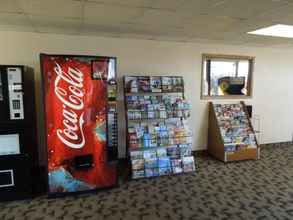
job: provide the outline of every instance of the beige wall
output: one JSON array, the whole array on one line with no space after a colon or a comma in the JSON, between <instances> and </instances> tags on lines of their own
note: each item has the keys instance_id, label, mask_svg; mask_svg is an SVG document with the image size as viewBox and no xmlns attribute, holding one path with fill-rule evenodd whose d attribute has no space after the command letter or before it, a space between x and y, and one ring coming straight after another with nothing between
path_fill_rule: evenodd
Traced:
<instances>
[{"instance_id":1,"label":"beige wall","mask_svg":"<svg viewBox=\"0 0 293 220\"><path fill-rule=\"evenodd\" d=\"M118 75L120 79L120 109L119 122L124 121L124 116L122 98L121 77L126 74L162 74L171 75L175 74L184 76L186 87L186 95L192 104L192 116L189 120L194 133L194 150L206 148L207 136L207 101L200 99L201 61L201 53L212 53L246 55L255 56L256 60L254 75L253 92L253 98L246 101L254 105L254 114L260 115L261 119L261 134L260 143L267 143L288 141L292 140L293 126L292 114L293 110L293 94L290 90L293 84L293 50L285 49L273 49L257 47L248 47L240 45L222 45L202 43L182 43L127 39L90 37L62 35L45 34L14 32L1 32L0 37L0 64L18 64L29 65L35 69L37 81L37 99L40 104L40 80L39 53L72 54L98 55L113 56L118 57ZM124 123L120 123L120 155L123 156L125 142ZM42 116L39 104L39 118Z\"/></svg>"}]
</instances>

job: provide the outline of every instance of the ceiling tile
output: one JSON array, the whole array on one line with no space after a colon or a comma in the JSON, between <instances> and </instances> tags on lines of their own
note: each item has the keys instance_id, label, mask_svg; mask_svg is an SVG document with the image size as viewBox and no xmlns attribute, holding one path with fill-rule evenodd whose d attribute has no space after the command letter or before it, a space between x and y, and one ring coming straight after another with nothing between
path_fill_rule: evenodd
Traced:
<instances>
[{"instance_id":1,"label":"ceiling tile","mask_svg":"<svg viewBox=\"0 0 293 220\"><path fill-rule=\"evenodd\" d=\"M54 17L42 16L34 15L30 17L32 23L37 29L42 28L58 28L66 30L67 29L74 29L78 30L81 26L82 21L80 20L82 19L63 18L61 17Z\"/></svg>"},{"instance_id":2,"label":"ceiling tile","mask_svg":"<svg viewBox=\"0 0 293 220\"><path fill-rule=\"evenodd\" d=\"M185 22L183 18L179 15L174 12L170 11L160 10L154 10L150 9L152 10L146 10L142 16L141 16L131 22L144 25L161 26L161 28L164 28L166 26L181 27Z\"/></svg>"},{"instance_id":3,"label":"ceiling tile","mask_svg":"<svg viewBox=\"0 0 293 220\"><path fill-rule=\"evenodd\" d=\"M0 31L15 31L19 32L19 31L23 32L21 31L26 32L34 32L36 31L34 27L30 26L18 25L2 25L1 23L0 27Z\"/></svg>"},{"instance_id":4,"label":"ceiling tile","mask_svg":"<svg viewBox=\"0 0 293 220\"><path fill-rule=\"evenodd\" d=\"M232 0L210 0L212 1L198 0L195 1L191 0L187 0L184 5L179 9L186 13L191 15L200 13L201 14L205 14L221 16L228 16L238 18L250 19L253 16L257 16L268 11L272 11L289 3L287 2L292 0Z\"/></svg>"},{"instance_id":5,"label":"ceiling tile","mask_svg":"<svg viewBox=\"0 0 293 220\"><path fill-rule=\"evenodd\" d=\"M111 25L111 24L115 25L120 23L130 21L134 19L135 19L143 14L144 9L138 8L130 8L118 6L112 6L103 4L99 4L91 2L87 2L85 5L84 10L84 22L87 24L97 24L102 25L107 24Z\"/></svg>"},{"instance_id":6,"label":"ceiling tile","mask_svg":"<svg viewBox=\"0 0 293 220\"><path fill-rule=\"evenodd\" d=\"M15 13L0 13L0 31L31 31L31 32L35 31L35 30L27 16L23 14Z\"/></svg>"},{"instance_id":7,"label":"ceiling tile","mask_svg":"<svg viewBox=\"0 0 293 220\"><path fill-rule=\"evenodd\" d=\"M170 28L167 28L163 29L157 26L147 26L127 24L124 24L120 25L111 25L113 26L105 25L84 25L82 29L82 32L89 33L108 33L112 35L121 36L127 36L131 35L142 36L149 36L166 35L171 32L176 33L178 33L178 30Z\"/></svg>"},{"instance_id":8,"label":"ceiling tile","mask_svg":"<svg viewBox=\"0 0 293 220\"><path fill-rule=\"evenodd\" d=\"M186 0L155 0L154 2L153 0L152 7L155 8L169 10L175 11L176 10L184 4Z\"/></svg>"},{"instance_id":9,"label":"ceiling tile","mask_svg":"<svg viewBox=\"0 0 293 220\"><path fill-rule=\"evenodd\" d=\"M275 24L277 23L281 23L291 25L293 25L293 1L289 4L271 11L269 11L258 16L258 20L259 19L270 21Z\"/></svg>"},{"instance_id":10,"label":"ceiling tile","mask_svg":"<svg viewBox=\"0 0 293 220\"><path fill-rule=\"evenodd\" d=\"M80 1L66 0L18 0L25 13L33 15L38 15L54 17L64 17L77 18L81 18L82 14L82 2Z\"/></svg>"},{"instance_id":11,"label":"ceiling tile","mask_svg":"<svg viewBox=\"0 0 293 220\"><path fill-rule=\"evenodd\" d=\"M223 4L221 3L227 0L185 0L183 4L182 4L177 8L176 9L176 13L177 13L185 17L191 17L202 14L206 14L210 12L211 8L212 8L219 4Z\"/></svg>"},{"instance_id":12,"label":"ceiling tile","mask_svg":"<svg viewBox=\"0 0 293 220\"><path fill-rule=\"evenodd\" d=\"M38 27L37 30L39 33L46 33L61 34L78 35L80 34L80 31L76 29L67 28L53 27Z\"/></svg>"},{"instance_id":13,"label":"ceiling tile","mask_svg":"<svg viewBox=\"0 0 293 220\"><path fill-rule=\"evenodd\" d=\"M0 13L3 12L10 12L19 13L23 12L21 8L19 6L17 0L0 0Z\"/></svg>"},{"instance_id":14,"label":"ceiling tile","mask_svg":"<svg viewBox=\"0 0 293 220\"><path fill-rule=\"evenodd\" d=\"M208 31L212 32L223 31L233 28L241 23L242 21L231 17L219 16L202 15L198 15L196 16L195 16L187 22L184 26L189 28L188 29L191 31L200 32L204 32Z\"/></svg>"},{"instance_id":15,"label":"ceiling tile","mask_svg":"<svg viewBox=\"0 0 293 220\"><path fill-rule=\"evenodd\" d=\"M133 7L150 7L153 1L154 0L86 0L86 2L91 3L91 2L93 3L109 5L116 6Z\"/></svg>"},{"instance_id":16,"label":"ceiling tile","mask_svg":"<svg viewBox=\"0 0 293 220\"><path fill-rule=\"evenodd\" d=\"M239 26L242 22L237 19L229 18L231 17L215 16L203 15L199 15L192 19L187 23L184 24L183 36L187 36L191 38L216 39L225 39L228 34L234 33L235 28ZM236 32L238 36L245 34L241 32L240 32Z\"/></svg>"},{"instance_id":17,"label":"ceiling tile","mask_svg":"<svg viewBox=\"0 0 293 220\"><path fill-rule=\"evenodd\" d=\"M0 25L16 25L31 26L31 25L27 16L23 14L7 13L0 13Z\"/></svg>"}]
</instances>

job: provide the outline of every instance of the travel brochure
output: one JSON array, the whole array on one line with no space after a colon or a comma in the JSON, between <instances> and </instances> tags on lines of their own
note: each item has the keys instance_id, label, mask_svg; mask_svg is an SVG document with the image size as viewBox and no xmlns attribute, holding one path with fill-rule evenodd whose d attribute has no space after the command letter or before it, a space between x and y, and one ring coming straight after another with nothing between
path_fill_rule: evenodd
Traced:
<instances>
[{"instance_id":1,"label":"travel brochure","mask_svg":"<svg viewBox=\"0 0 293 220\"><path fill-rule=\"evenodd\" d=\"M256 138L254 133L249 123L249 120L241 103L237 104L214 104L214 108L220 129L221 134L224 142L225 151L231 153L249 148L257 148Z\"/></svg>"},{"instance_id":2,"label":"travel brochure","mask_svg":"<svg viewBox=\"0 0 293 220\"><path fill-rule=\"evenodd\" d=\"M183 78L179 76L126 76L125 79L125 88L127 93L149 92L183 92Z\"/></svg>"},{"instance_id":3,"label":"travel brochure","mask_svg":"<svg viewBox=\"0 0 293 220\"><path fill-rule=\"evenodd\" d=\"M132 160L137 160L146 159L159 158L168 157L174 159L179 159L187 156L191 156L192 154L192 150L191 152L192 147L191 144L184 144L180 145L174 145L166 147L162 147L154 149L144 150L138 150L132 151L130 152L130 156Z\"/></svg>"},{"instance_id":4,"label":"travel brochure","mask_svg":"<svg viewBox=\"0 0 293 220\"><path fill-rule=\"evenodd\" d=\"M142 151L132 151L131 154L132 176L135 179L145 177L159 176L164 175L181 173L186 172L190 172L195 171L195 165L194 158L190 153L188 157L179 155L176 157L168 155L168 153L164 156L159 156L158 152L155 151L146 153Z\"/></svg>"},{"instance_id":5,"label":"travel brochure","mask_svg":"<svg viewBox=\"0 0 293 220\"><path fill-rule=\"evenodd\" d=\"M190 117L190 105L183 95L183 78L172 76L125 76L124 82L126 109L126 116L128 123L127 134L128 132L128 145L131 163L132 177L134 179L183 173L195 171L195 162L192 153L192 132L188 125L187 118Z\"/></svg>"},{"instance_id":6,"label":"travel brochure","mask_svg":"<svg viewBox=\"0 0 293 220\"><path fill-rule=\"evenodd\" d=\"M142 96L137 96L127 96L126 105L127 103L127 112L129 120L152 119L156 119L175 118L173 117L182 118L180 117L187 118L190 116L190 111L191 107L189 102L180 95L170 95L154 96L150 95Z\"/></svg>"},{"instance_id":7,"label":"travel brochure","mask_svg":"<svg viewBox=\"0 0 293 220\"><path fill-rule=\"evenodd\" d=\"M163 122L147 122L133 123L128 125L128 133L129 147L132 151L141 148L147 148L165 146L183 144L192 144L192 133L188 126L186 125L186 121L177 120L177 121L172 120L172 124L169 119Z\"/></svg>"}]
</instances>

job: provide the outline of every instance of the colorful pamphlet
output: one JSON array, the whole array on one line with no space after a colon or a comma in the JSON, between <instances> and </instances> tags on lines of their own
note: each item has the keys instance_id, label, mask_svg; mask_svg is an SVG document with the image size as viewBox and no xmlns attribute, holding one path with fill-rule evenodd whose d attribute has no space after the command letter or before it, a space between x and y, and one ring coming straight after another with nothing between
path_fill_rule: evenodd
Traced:
<instances>
[{"instance_id":1,"label":"colorful pamphlet","mask_svg":"<svg viewBox=\"0 0 293 220\"><path fill-rule=\"evenodd\" d=\"M150 76L150 80L151 92L161 92L162 90L162 86L161 77L159 76L152 76L151 78Z\"/></svg>"},{"instance_id":2,"label":"colorful pamphlet","mask_svg":"<svg viewBox=\"0 0 293 220\"><path fill-rule=\"evenodd\" d=\"M132 178L135 179L141 178L145 177L145 174L144 170L132 170Z\"/></svg>"},{"instance_id":3,"label":"colorful pamphlet","mask_svg":"<svg viewBox=\"0 0 293 220\"><path fill-rule=\"evenodd\" d=\"M190 157L184 157L182 158L183 166L183 171L186 172L190 172L195 170L194 157L192 156L188 156Z\"/></svg>"},{"instance_id":4,"label":"colorful pamphlet","mask_svg":"<svg viewBox=\"0 0 293 220\"><path fill-rule=\"evenodd\" d=\"M140 170L144 169L144 159L134 159L136 160L131 160L132 164L132 169L136 170Z\"/></svg>"},{"instance_id":5,"label":"colorful pamphlet","mask_svg":"<svg viewBox=\"0 0 293 220\"><path fill-rule=\"evenodd\" d=\"M125 78L125 86L126 92L130 93L134 93L138 92L138 90L137 77L128 76L126 77Z\"/></svg>"}]
</instances>

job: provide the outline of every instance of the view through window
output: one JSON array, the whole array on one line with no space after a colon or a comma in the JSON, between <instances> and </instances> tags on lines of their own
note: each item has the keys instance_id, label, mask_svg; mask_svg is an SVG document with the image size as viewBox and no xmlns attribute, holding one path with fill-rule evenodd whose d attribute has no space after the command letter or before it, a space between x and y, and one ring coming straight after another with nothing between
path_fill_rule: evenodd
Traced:
<instances>
[{"instance_id":1,"label":"view through window","mask_svg":"<svg viewBox=\"0 0 293 220\"><path fill-rule=\"evenodd\" d=\"M251 91L250 87L251 85L251 75L253 62L253 58L239 57L237 58L233 56L229 57L225 55L225 58L214 55L207 56L203 56L203 73L202 92L202 96L223 96L221 97L237 95L244 96L251 96Z\"/></svg>"}]
</instances>

